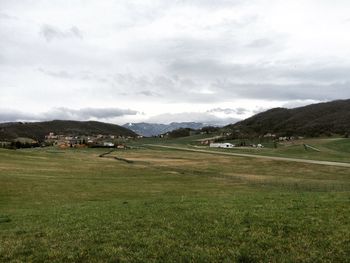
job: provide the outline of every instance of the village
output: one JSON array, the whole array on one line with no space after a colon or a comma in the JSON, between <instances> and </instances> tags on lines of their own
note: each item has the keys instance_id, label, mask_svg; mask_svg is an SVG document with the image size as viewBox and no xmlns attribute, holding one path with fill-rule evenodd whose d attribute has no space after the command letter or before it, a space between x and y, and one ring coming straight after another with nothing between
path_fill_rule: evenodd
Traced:
<instances>
[{"instance_id":1,"label":"village","mask_svg":"<svg viewBox=\"0 0 350 263\"><path fill-rule=\"evenodd\" d=\"M209 146L211 148L229 148L240 147L241 145L232 144L230 143L225 142L223 143L210 143ZM263 145L259 143L260 144L249 144L248 146L250 147L257 148L261 148L265 147ZM247 145L242 145L242 146L246 146Z\"/></svg>"},{"instance_id":2,"label":"village","mask_svg":"<svg viewBox=\"0 0 350 263\"><path fill-rule=\"evenodd\" d=\"M273 142L276 148L278 142L282 143L284 142L288 143L288 142L292 143L297 140L303 139L305 137L300 137L288 136L278 137L274 134L268 133L262 136L258 137L254 139L260 139L260 143L251 143L255 140L246 139L240 138L242 139L236 139L233 144L232 141L231 133L226 133L222 136L214 136L209 138L199 139L197 141L200 145L204 146L208 146L211 148L223 148L227 149L232 148L238 148L238 147L242 148L246 147L257 148L264 148L263 142ZM226 142L230 140L231 142Z\"/></svg>"},{"instance_id":3,"label":"village","mask_svg":"<svg viewBox=\"0 0 350 263\"><path fill-rule=\"evenodd\" d=\"M71 135L58 135L52 132L45 136L45 142L44 140L45 145L50 146L56 146L62 149L69 148L82 148L86 147L97 148L114 148L123 149L127 148L125 143L130 140L134 139L134 137L128 136L102 135L104 134L90 135L81 135L77 136ZM142 136L138 136L138 138L142 138Z\"/></svg>"}]
</instances>

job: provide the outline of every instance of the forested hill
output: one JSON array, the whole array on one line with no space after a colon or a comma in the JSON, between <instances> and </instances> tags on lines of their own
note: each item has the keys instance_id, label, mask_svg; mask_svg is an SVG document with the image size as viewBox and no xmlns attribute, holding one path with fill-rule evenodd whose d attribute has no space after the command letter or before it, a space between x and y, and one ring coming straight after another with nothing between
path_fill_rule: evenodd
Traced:
<instances>
[{"instance_id":1,"label":"forested hill","mask_svg":"<svg viewBox=\"0 0 350 263\"><path fill-rule=\"evenodd\" d=\"M127 128L133 131L138 134L149 137L166 133L177 129L182 128L200 129L208 125L206 125L206 124L194 122L173 122L169 124L147 123L142 122L140 123L128 123L123 125L123 127Z\"/></svg>"},{"instance_id":2,"label":"forested hill","mask_svg":"<svg viewBox=\"0 0 350 263\"><path fill-rule=\"evenodd\" d=\"M260 113L238 123L226 126L225 128L243 134L255 136L263 135L268 133L272 133L281 136L316 136L337 134L340 135L348 135L350 132L350 99L348 99L310 105L292 109L280 108L276 108Z\"/></svg>"},{"instance_id":3,"label":"forested hill","mask_svg":"<svg viewBox=\"0 0 350 263\"><path fill-rule=\"evenodd\" d=\"M0 140L9 140L14 139L20 137L30 138L38 140L42 140L48 133L53 132L56 134L69 135L95 135L100 134L104 135L127 136L136 136L137 134L130 130L126 128L122 127L118 125L94 121L85 121L87 122L76 121L54 120L55 121L37 122L23 123L19 122L7 123L0 123Z\"/></svg>"}]
</instances>

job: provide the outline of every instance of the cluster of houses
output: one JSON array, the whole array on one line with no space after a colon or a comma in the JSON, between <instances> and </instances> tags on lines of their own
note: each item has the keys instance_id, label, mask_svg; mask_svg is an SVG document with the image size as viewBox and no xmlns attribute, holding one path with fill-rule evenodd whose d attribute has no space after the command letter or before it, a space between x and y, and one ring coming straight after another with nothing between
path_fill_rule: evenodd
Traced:
<instances>
[{"instance_id":1,"label":"cluster of houses","mask_svg":"<svg viewBox=\"0 0 350 263\"><path fill-rule=\"evenodd\" d=\"M237 145L225 142L223 143L210 143L209 146L211 148L230 148L239 147L242 145ZM247 145L244 146L247 146L255 148L261 148L265 147L261 144L251 144Z\"/></svg>"},{"instance_id":2,"label":"cluster of houses","mask_svg":"<svg viewBox=\"0 0 350 263\"><path fill-rule=\"evenodd\" d=\"M226 148L243 147L262 148L264 147L261 143L255 144L247 144L244 142L242 142L238 144L233 144L225 142L220 142L219 144L218 140L223 139L223 136L215 136L215 137L200 139L196 141L200 143L200 144L204 146L208 146L211 148ZM303 137L298 136L300 137L288 136L278 137L274 134L270 133L268 133L260 137L262 137L268 139L270 139L276 142L277 141L283 142L284 141L293 141L299 139L303 139ZM228 132L224 137L230 135Z\"/></svg>"},{"instance_id":3,"label":"cluster of houses","mask_svg":"<svg viewBox=\"0 0 350 263\"><path fill-rule=\"evenodd\" d=\"M11 145L11 142L7 141L0 141L0 148L5 148Z\"/></svg>"},{"instance_id":4,"label":"cluster of houses","mask_svg":"<svg viewBox=\"0 0 350 263\"><path fill-rule=\"evenodd\" d=\"M133 139L133 137L127 136L103 135L102 134L86 136L77 136L57 135L51 131L49 134L45 136L45 143L49 145L54 145L63 148L73 147L77 148L86 147L95 147L118 148L126 148L124 142L128 140Z\"/></svg>"},{"instance_id":5,"label":"cluster of houses","mask_svg":"<svg viewBox=\"0 0 350 263\"><path fill-rule=\"evenodd\" d=\"M214 148L231 148L235 147L235 145L230 143L210 143L209 147Z\"/></svg>"},{"instance_id":6,"label":"cluster of houses","mask_svg":"<svg viewBox=\"0 0 350 263\"><path fill-rule=\"evenodd\" d=\"M197 140L200 144L204 146L208 146L211 148L225 148L244 147L262 148L265 147L261 144L246 144L245 142L237 143L239 144L234 144L226 142L216 142L223 137L219 136L216 136L214 137L202 139Z\"/></svg>"},{"instance_id":7,"label":"cluster of houses","mask_svg":"<svg viewBox=\"0 0 350 263\"><path fill-rule=\"evenodd\" d=\"M274 140L283 141L281 142L286 141L293 141L298 139L302 139L305 137L297 136L298 137L292 136L282 136L278 137L274 134L268 133L263 136L265 138L270 138Z\"/></svg>"}]
</instances>

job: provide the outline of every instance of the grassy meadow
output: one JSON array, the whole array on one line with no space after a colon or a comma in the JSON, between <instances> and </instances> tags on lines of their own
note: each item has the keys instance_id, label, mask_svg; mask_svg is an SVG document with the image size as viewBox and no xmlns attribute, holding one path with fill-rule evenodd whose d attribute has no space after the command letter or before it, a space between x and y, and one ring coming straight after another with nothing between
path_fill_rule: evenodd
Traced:
<instances>
[{"instance_id":1,"label":"grassy meadow","mask_svg":"<svg viewBox=\"0 0 350 263\"><path fill-rule=\"evenodd\" d=\"M350 262L350 169L338 167L216 155L149 148L140 146L130 150L118 150L103 158L97 157L106 150L100 149L59 150L52 148L17 150L0 150L0 262Z\"/></svg>"},{"instance_id":2,"label":"grassy meadow","mask_svg":"<svg viewBox=\"0 0 350 263\"><path fill-rule=\"evenodd\" d=\"M152 144L157 144L177 146L181 147L185 146L191 148L200 148L208 150L217 151L263 155L271 156L295 158L339 162L350 162L350 138L309 138L291 141L281 142L277 143L277 148L274 147L274 143L270 140L262 140L256 139L251 141L247 140L227 140L224 142L229 142L233 144L238 144L242 141L246 141L247 144L253 143L256 144L261 143L265 148L242 147L238 147L227 149L210 148L207 146L201 146L198 140L208 137L213 137L210 135L202 135L197 135L173 139L148 138L143 140L142 142ZM319 151L309 148L305 149L304 144L310 145Z\"/></svg>"},{"instance_id":3,"label":"grassy meadow","mask_svg":"<svg viewBox=\"0 0 350 263\"><path fill-rule=\"evenodd\" d=\"M261 149L257 148L253 148L237 149L238 151L255 154L275 156L297 158L319 160L341 162L350 162L350 138L313 138L311 139L306 139L298 140L287 142L281 142L277 144L277 148L274 148L272 143L262 143L266 147ZM309 145L313 147L318 150L310 148L305 149L303 144Z\"/></svg>"}]
</instances>

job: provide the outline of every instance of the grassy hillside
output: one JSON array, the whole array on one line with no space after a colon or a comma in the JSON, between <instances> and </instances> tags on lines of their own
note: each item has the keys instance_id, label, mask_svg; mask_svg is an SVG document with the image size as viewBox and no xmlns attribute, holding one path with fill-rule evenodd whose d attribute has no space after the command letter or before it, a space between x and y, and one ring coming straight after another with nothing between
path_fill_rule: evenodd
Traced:
<instances>
[{"instance_id":1,"label":"grassy hillside","mask_svg":"<svg viewBox=\"0 0 350 263\"><path fill-rule=\"evenodd\" d=\"M350 100L340 100L329 102L310 105L293 109L276 108L258 114L252 117L224 128L234 131L238 130L243 134L259 136L268 133L273 133L279 136L290 136L294 135L305 136L315 136L336 134L341 135L350 134Z\"/></svg>"},{"instance_id":2,"label":"grassy hillside","mask_svg":"<svg viewBox=\"0 0 350 263\"><path fill-rule=\"evenodd\" d=\"M103 151L97 149L60 151L46 148L26 150L0 150L0 262L178 262L182 261L211 262L348 262L349 254L350 181L348 168L344 168L230 157L166 150L152 150L143 148L116 152L112 155L133 161L133 163L97 157Z\"/></svg>"},{"instance_id":3,"label":"grassy hillside","mask_svg":"<svg viewBox=\"0 0 350 263\"><path fill-rule=\"evenodd\" d=\"M125 128L118 125L111 124L94 121L85 121L87 122L73 121L55 120L53 121L42 122L24 123L8 123L0 124L0 140L13 139L20 137L32 138L33 139L42 140L49 132L53 132L56 134L71 135L90 135L94 134L113 135L136 136L135 133Z\"/></svg>"},{"instance_id":4,"label":"grassy hillside","mask_svg":"<svg viewBox=\"0 0 350 263\"><path fill-rule=\"evenodd\" d=\"M171 146L185 147L215 151L231 152L236 153L245 153L271 156L297 158L316 160L342 162L350 162L350 138L310 138L286 142L280 142L276 144L277 148L275 148L275 144L269 140L259 138L245 139L225 140L223 141L238 145L240 142L245 141L248 145L252 143L256 144L261 143L265 148L239 147L227 149L220 149L210 148L207 146L202 146L199 142L200 139L209 138L213 136L213 134L200 134L178 138L145 138L134 142L135 145L150 144L173 145ZM305 149L304 144L314 147L320 151L311 150L311 148Z\"/></svg>"},{"instance_id":5,"label":"grassy hillside","mask_svg":"<svg viewBox=\"0 0 350 263\"><path fill-rule=\"evenodd\" d=\"M307 159L314 160L331 161L340 162L350 162L350 139L340 138L336 138L328 139L322 138L324 139L307 139L295 141L291 143L290 142L280 143L278 144L277 148L273 148L273 144L269 144L263 143L263 145L268 146L264 148L260 148L242 147L222 150L218 149L219 151L241 153L245 153L261 155L282 157L295 158ZM305 149L304 144L309 145L319 150L319 151L314 150L310 148ZM230 141L233 143L236 141Z\"/></svg>"}]
</instances>

